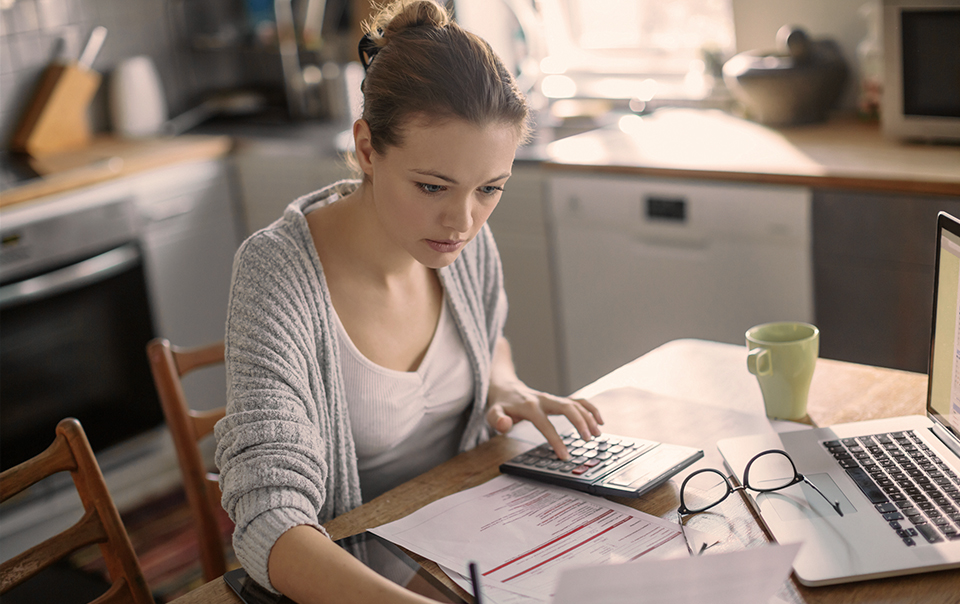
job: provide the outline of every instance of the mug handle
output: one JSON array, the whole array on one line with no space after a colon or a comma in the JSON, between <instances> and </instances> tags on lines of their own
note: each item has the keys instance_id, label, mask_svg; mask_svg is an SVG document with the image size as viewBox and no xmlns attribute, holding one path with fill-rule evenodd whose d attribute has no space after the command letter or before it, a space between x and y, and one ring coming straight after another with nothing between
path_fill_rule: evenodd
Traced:
<instances>
[{"instance_id":1,"label":"mug handle","mask_svg":"<svg viewBox=\"0 0 960 604\"><path fill-rule=\"evenodd\" d=\"M747 358L747 366L750 373L759 376L771 375L772 371L769 349L757 347L749 351Z\"/></svg>"}]
</instances>

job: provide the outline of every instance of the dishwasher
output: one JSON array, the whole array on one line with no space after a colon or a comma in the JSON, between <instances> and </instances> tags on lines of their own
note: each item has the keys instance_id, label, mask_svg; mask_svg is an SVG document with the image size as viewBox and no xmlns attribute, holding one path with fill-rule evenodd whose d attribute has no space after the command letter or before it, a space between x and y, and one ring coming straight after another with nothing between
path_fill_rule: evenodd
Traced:
<instances>
[{"instance_id":1,"label":"dishwasher","mask_svg":"<svg viewBox=\"0 0 960 604\"><path fill-rule=\"evenodd\" d=\"M558 308L559 363L565 392L571 392L668 341L681 338L696 338L744 345L744 332L753 325L772 321L789 320L814 321L811 233L811 191L803 187L647 178L638 176L583 174L559 174L548 179L547 207L555 297Z\"/></svg>"}]
</instances>

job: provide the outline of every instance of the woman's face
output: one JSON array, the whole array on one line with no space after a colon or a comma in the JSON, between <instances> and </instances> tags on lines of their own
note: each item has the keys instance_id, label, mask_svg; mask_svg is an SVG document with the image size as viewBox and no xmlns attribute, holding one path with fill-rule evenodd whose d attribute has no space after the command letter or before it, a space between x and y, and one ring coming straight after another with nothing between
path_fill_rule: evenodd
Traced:
<instances>
[{"instance_id":1,"label":"woman's face","mask_svg":"<svg viewBox=\"0 0 960 604\"><path fill-rule=\"evenodd\" d=\"M518 141L514 128L499 123L478 127L460 119L448 119L433 124L414 118L404 129L401 147L389 147L383 155L371 150L369 164L363 167L372 183L374 204L381 224L390 239L424 266L435 269L449 265L457 258L465 245L475 237L499 202L504 185L510 176Z\"/></svg>"}]
</instances>

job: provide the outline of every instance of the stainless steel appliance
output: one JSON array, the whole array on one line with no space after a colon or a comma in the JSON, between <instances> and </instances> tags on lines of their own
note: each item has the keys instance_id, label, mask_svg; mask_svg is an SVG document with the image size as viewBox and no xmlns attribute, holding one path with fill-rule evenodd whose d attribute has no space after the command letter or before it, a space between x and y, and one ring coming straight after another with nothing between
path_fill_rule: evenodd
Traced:
<instances>
[{"instance_id":1,"label":"stainless steel appliance","mask_svg":"<svg viewBox=\"0 0 960 604\"><path fill-rule=\"evenodd\" d=\"M753 325L776 320L814 321L810 223L811 192L806 188L604 175L567 175L551 178L548 208L551 226L565 391L573 391L666 342L684 337L743 344L745 331Z\"/></svg>"},{"instance_id":2,"label":"stainless steel appliance","mask_svg":"<svg viewBox=\"0 0 960 604\"><path fill-rule=\"evenodd\" d=\"M20 224L4 219L0 252L0 355L0 465L4 470L40 453L48 445L58 420L72 415L81 421L96 452L160 425L163 421L143 349L147 341L155 334L145 278L143 256L139 247L129 198L121 198Z\"/></svg>"},{"instance_id":3,"label":"stainless steel appliance","mask_svg":"<svg viewBox=\"0 0 960 604\"><path fill-rule=\"evenodd\" d=\"M159 334L188 347L222 339L233 256L244 231L226 161L221 160L185 162L4 209L0 217L0 345L0 463L6 468L43 449L51 440L57 420L70 415L80 419L91 440L111 492L121 510L176 486L180 478L172 443L166 431L147 362L145 344ZM0 560L20 552L20 544L34 544L79 519L82 509L54 477L0 507ZM225 404L225 378L221 369L199 372L183 384L189 398L201 409Z\"/></svg>"}]
</instances>

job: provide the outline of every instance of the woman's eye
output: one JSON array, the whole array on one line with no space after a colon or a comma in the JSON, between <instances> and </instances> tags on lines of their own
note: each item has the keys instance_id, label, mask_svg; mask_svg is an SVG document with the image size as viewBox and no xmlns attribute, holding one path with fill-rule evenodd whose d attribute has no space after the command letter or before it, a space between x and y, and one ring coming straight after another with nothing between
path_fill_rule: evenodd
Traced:
<instances>
[{"instance_id":1,"label":"woman's eye","mask_svg":"<svg viewBox=\"0 0 960 604\"><path fill-rule=\"evenodd\" d=\"M438 193L444 190L445 187L442 185L431 184L425 183L418 183L418 185L424 192L433 194L434 193Z\"/></svg>"},{"instance_id":2,"label":"woman's eye","mask_svg":"<svg viewBox=\"0 0 960 604\"><path fill-rule=\"evenodd\" d=\"M480 188L481 192L486 195L493 195L499 192L503 192L503 187L497 186L484 186Z\"/></svg>"}]
</instances>

